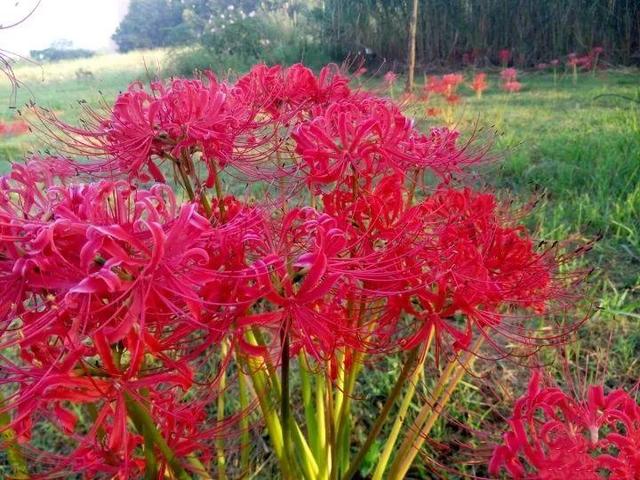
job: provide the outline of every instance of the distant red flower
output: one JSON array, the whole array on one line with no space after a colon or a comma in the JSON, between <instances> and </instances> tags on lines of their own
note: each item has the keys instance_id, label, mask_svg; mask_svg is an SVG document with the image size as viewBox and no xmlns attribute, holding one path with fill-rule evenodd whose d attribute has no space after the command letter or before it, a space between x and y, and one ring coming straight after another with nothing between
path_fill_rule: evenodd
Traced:
<instances>
[{"instance_id":1,"label":"distant red flower","mask_svg":"<svg viewBox=\"0 0 640 480\"><path fill-rule=\"evenodd\" d=\"M507 68L503 70L502 70L500 74L501 78L504 82L513 81L517 80L517 70L514 68Z\"/></svg>"},{"instance_id":2,"label":"distant red flower","mask_svg":"<svg viewBox=\"0 0 640 480\"><path fill-rule=\"evenodd\" d=\"M503 89L508 92L511 93L516 93L520 91L523 85L519 82L514 80L515 81L509 81L504 83L503 85Z\"/></svg>"},{"instance_id":3,"label":"distant red flower","mask_svg":"<svg viewBox=\"0 0 640 480\"><path fill-rule=\"evenodd\" d=\"M464 77L460 74L446 74L440 78L436 76L428 76L424 87L424 91L428 99L430 94L435 93L441 95L449 103L454 104L459 102L460 98L456 93L459 85L464 81Z\"/></svg>"},{"instance_id":4,"label":"distant red flower","mask_svg":"<svg viewBox=\"0 0 640 480\"><path fill-rule=\"evenodd\" d=\"M441 114L441 110L439 108L429 107L427 107L425 112L427 117L436 117L440 115Z\"/></svg>"},{"instance_id":5,"label":"distant red flower","mask_svg":"<svg viewBox=\"0 0 640 480\"><path fill-rule=\"evenodd\" d=\"M487 77L486 73L479 72L475 75L471 84L471 88L475 91L478 96L481 96L484 91L488 88Z\"/></svg>"},{"instance_id":6,"label":"distant red flower","mask_svg":"<svg viewBox=\"0 0 640 480\"><path fill-rule=\"evenodd\" d=\"M28 124L22 120L10 122L0 122L0 136L16 136L21 135L28 132L29 128Z\"/></svg>"},{"instance_id":7,"label":"distant red flower","mask_svg":"<svg viewBox=\"0 0 640 480\"><path fill-rule=\"evenodd\" d=\"M513 93L518 92L522 89L522 85L517 79L517 70L514 68L507 68L501 71L502 87L506 92Z\"/></svg>"},{"instance_id":8,"label":"distant red flower","mask_svg":"<svg viewBox=\"0 0 640 480\"><path fill-rule=\"evenodd\" d=\"M568 478L597 479L611 478L632 480L640 476L640 407L632 396L621 390L614 390L606 395L601 385L590 385L584 398L574 398L558 388L541 386L541 373L537 370L532 376L526 394L517 400L513 414L509 421L509 431L503 435L503 443L495 449L488 469L492 475L499 475L503 468L514 479L538 479L559 480Z\"/></svg>"},{"instance_id":9,"label":"distant red flower","mask_svg":"<svg viewBox=\"0 0 640 480\"><path fill-rule=\"evenodd\" d=\"M386 88L389 89L394 85L397 80L397 74L392 71L388 71L384 76L384 83Z\"/></svg>"},{"instance_id":10,"label":"distant red flower","mask_svg":"<svg viewBox=\"0 0 640 480\"><path fill-rule=\"evenodd\" d=\"M509 49L501 49L498 53L498 55L500 62L503 66L507 65L511 58L511 50Z\"/></svg>"}]
</instances>

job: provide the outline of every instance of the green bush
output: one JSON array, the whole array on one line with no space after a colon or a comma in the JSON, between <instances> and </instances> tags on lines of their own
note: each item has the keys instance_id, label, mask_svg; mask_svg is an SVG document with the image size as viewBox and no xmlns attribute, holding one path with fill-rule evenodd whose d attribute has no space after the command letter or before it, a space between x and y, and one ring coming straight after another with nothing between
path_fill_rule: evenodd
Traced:
<instances>
[{"instance_id":1,"label":"green bush","mask_svg":"<svg viewBox=\"0 0 640 480\"><path fill-rule=\"evenodd\" d=\"M206 28L201 25L193 27L199 41L196 47L175 51L170 55L167 67L169 73L188 75L197 70L212 68L218 71L232 70L239 72L245 71L252 65L260 61L269 64L291 65L300 61L313 68L318 68L330 62L331 58L322 43L318 22L314 20L315 10L303 6L294 10L287 8L264 7L248 13L239 8L224 9L218 14L212 17Z\"/></svg>"}]
</instances>

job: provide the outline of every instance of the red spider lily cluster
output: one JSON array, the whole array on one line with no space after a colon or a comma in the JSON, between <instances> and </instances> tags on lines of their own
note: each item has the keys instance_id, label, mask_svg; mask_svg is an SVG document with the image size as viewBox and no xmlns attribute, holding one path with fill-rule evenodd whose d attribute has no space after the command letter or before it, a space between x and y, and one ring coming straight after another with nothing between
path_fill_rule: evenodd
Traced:
<instances>
[{"instance_id":1,"label":"red spider lily cluster","mask_svg":"<svg viewBox=\"0 0 640 480\"><path fill-rule=\"evenodd\" d=\"M599 59L602 55L604 53L604 49L601 47L594 47L587 53L583 55L579 55L576 53L571 53L567 55L566 64L573 68L581 68L585 70L590 70L596 67Z\"/></svg>"},{"instance_id":2,"label":"red spider lily cluster","mask_svg":"<svg viewBox=\"0 0 640 480\"><path fill-rule=\"evenodd\" d=\"M28 132L29 130L28 124L25 121L19 120L18 121L8 122L0 122L0 136L16 136L24 134Z\"/></svg>"},{"instance_id":3,"label":"red spider lily cluster","mask_svg":"<svg viewBox=\"0 0 640 480\"><path fill-rule=\"evenodd\" d=\"M481 335L501 350L500 337L532 346L528 315L545 313L563 291L555 276L558 259L549 251L539 251L526 231L491 194L455 185L455 177L483 158L459 143L458 133L441 127L424 133L391 101L350 87L349 79L332 66L316 74L300 64L288 68L258 65L235 82L218 80L215 76L131 85L104 115L91 110L81 127L67 125L41 111L41 118L67 153L87 157L79 161L60 156L35 158L0 178L0 316L5 410L12 414L10 425L28 455L38 459L42 470L82 472L89 479L101 474L116 478L177 476L210 468L215 440L230 440L244 411L211 413L222 390L227 366L274 365L301 356L334 379L357 356L416 349L434 331L438 348L467 349L473 337ZM27 444L41 422L55 424L65 439L65 455L41 452ZM437 85L450 97L463 77L448 74ZM423 186L426 171L441 179L432 191ZM227 195L224 189L249 184L244 195ZM175 192L171 185L181 186L187 198Z\"/></svg>"},{"instance_id":4,"label":"red spider lily cluster","mask_svg":"<svg viewBox=\"0 0 640 480\"><path fill-rule=\"evenodd\" d=\"M460 101L460 97L457 93L457 88L465 81L462 74L446 74L441 77L435 76L428 76L424 86L424 93L427 98L429 98L431 94L439 94L450 104L455 104Z\"/></svg>"},{"instance_id":5,"label":"red spider lily cluster","mask_svg":"<svg viewBox=\"0 0 640 480\"><path fill-rule=\"evenodd\" d=\"M488 88L487 78L487 74L480 72L481 73L476 73L470 85L471 87L479 98L481 97L483 92Z\"/></svg>"},{"instance_id":6,"label":"red spider lily cluster","mask_svg":"<svg viewBox=\"0 0 640 480\"><path fill-rule=\"evenodd\" d=\"M518 72L515 68L507 68L502 70L500 74L502 82L502 88L506 91L510 93L518 92L522 89L522 84L517 80L517 76Z\"/></svg>"},{"instance_id":7,"label":"red spider lily cluster","mask_svg":"<svg viewBox=\"0 0 640 480\"><path fill-rule=\"evenodd\" d=\"M574 398L556 387L541 386L541 373L537 370L531 378L527 393L516 401L513 415L509 420L510 430L504 435L503 444L495 449L489 468L491 475L498 475L503 468L511 478L559 480L569 478L592 479L637 479L640 475L640 407L632 396L621 390L614 390L605 395L602 385L589 386L584 398Z\"/></svg>"}]
</instances>

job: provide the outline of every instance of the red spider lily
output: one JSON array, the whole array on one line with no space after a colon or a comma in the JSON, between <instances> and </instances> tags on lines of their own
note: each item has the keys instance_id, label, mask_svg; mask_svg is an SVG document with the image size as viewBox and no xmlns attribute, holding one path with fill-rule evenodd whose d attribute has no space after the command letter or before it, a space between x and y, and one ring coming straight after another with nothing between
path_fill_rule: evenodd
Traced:
<instances>
[{"instance_id":1,"label":"red spider lily","mask_svg":"<svg viewBox=\"0 0 640 480\"><path fill-rule=\"evenodd\" d=\"M441 109L436 108L432 107L428 107L427 109L426 107L425 113L427 117L436 117L440 115L441 113Z\"/></svg>"},{"instance_id":2,"label":"red spider lily","mask_svg":"<svg viewBox=\"0 0 640 480\"><path fill-rule=\"evenodd\" d=\"M579 66L580 62L578 55L575 53L569 53L567 56L567 65L574 67L575 66Z\"/></svg>"},{"instance_id":3,"label":"red spider lily","mask_svg":"<svg viewBox=\"0 0 640 480\"><path fill-rule=\"evenodd\" d=\"M541 373L537 370L531 378L527 393L518 399L509 422L510 430L504 434L503 443L495 449L489 467L490 473L497 476L503 468L514 479L562 479L567 478L600 479L609 478L634 480L640 473L640 407L632 396L621 390L614 390L605 395L602 385L591 385L584 398L574 398L558 388L541 386Z\"/></svg>"},{"instance_id":4,"label":"red spider lily","mask_svg":"<svg viewBox=\"0 0 640 480\"><path fill-rule=\"evenodd\" d=\"M316 105L347 97L350 93L348 78L340 74L336 66L331 65L324 67L316 78L312 71L301 64L297 64L285 69L280 66L268 67L262 63L253 67L249 73L239 78L234 86L233 95L237 98L236 102L253 105L252 109L268 113L276 119L283 115L287 118L301 110L303 111Z\"/></svg>"},{"instance_id":5,"label":"red spider lily","mask_svg":"<svg viewBox=\"0 0 640 480\"><path fill-rule=\"evenodd\" d=\"M30 437L31 420L46 412L53 403L62 428L72 432L75 419L58 402L94 405L97 413L91 431L77 438L74 452L65 460L59 459L57 467L66 468L69 462L116 472L131 472L137 469L133 451L140 442L139 435L131 433L125 422L127 398L138 398L149 405L157 424L173 430L170 436L183 452L203 450L205 440L218 433L201 425L194 431L193 414L206 406L191 402L188 416L181 403L185 394L194 387L195 359L225 337L225 309L201 298L201 287L216 276L218 260L214 263L215 241L219 234L189 203L179 207L170 189L161 185L146 191L134 189L124 183L107 182L69 187L49 186L46 196L34 197L27 186L34 176L17 175L19 168L6 183L10 186L22 184L24 188L12 188L14 195L3 202L0 218L0 281L2 288L2 345L17 345L23 366L5 365L4 384L19 385L19 391L7 402L18 410L12 424L22 438ZM22 320L19 332L11 325L15 318ZM213 383L216 379L199 379L200 384ZM103 459L95 458L95 452L103 452ZM187 428L180 433L179 422Z\"/></svg>"},{"instance_id":6,"label":"red spider lily","mask_svg":"<svg viewBox=\"0 0 640 480\"><path fill-rule=\"evenodd\" d=\"M456 93L458 86L464 81L464 77L459 74L446 74L441 78L434 76L428 76L424 88L427 99L431 93L436 93L443 96L448 103L454 104L459 102L460 98Z\"/></svg>"},{"instance_id":7,"label":"red spider lily","mask_svg":"<svg viewBox=\"0 0 640 480\"><path fill-rule=\"evenodd\" d=\"M437 76L427 76L423 89L424 93L427 98L433 93L442 94L444 93L445 86L441 79Z\"/></svg>"},{"instance_id":8,"label":"red spider lily","mask_svg":"<svg viewBox=\"0 0 640 480\"><path fill-rule=\"evenodd\" d=\"M164 181L164 175L160 167L165 162L174 163L189 174L194 168L191 157L198 152L209 173L207 184L212 186L215 176L211 161L222 167L233 160L234 149L242 145L251 130L260 126L254 122L255 111L245 105L230 101L228 85L219 83L213 74L207 73L208 81L176 79L168 85L157 82L152 83L150 92L139 83L132 84L128 90L119 96L107 117L100 117L97 113L89 111L93 125L89 121L88 128L75 128L52 119L69 137L67 143L74 152L105 159L81 167L84 171L106 175L121 172L132 178L147 180L151 177L157 181Z\"/></svg>"},{"instance_id":9,"label":"red spider lily","mask_svg":"<svg viewBox=\"0 0 640 480\"><path fill-rule=\"evenodd\" d=\"M396 82L398 77L396 73L392 71L390 71L385 74L383 79L384 81L385 87L389 90L391 89Z\"/></svg>"},{"instance_id":10,"label":"red spider lily","mask_svg":"<svg viewBox=\"0 0 640 480\"><path fill-rule=\"evenodd\" d=\"M453 173L461 173L465 167L481 162L483 158L483 154L470 152L467 145L459 145L460 132L444 127L439 128L432 128L429 135L420 134L414 135L405 142L400 143L406 156L398 163L403 168L417 168L421 169L428 168L442 178L447 180Z\"/></svg>"},{"instance_id":11,"label":"red spider lily","mask_svg":"<svg viewBox=\"0 0 640 480\"><path fill-rule=\"evenodd\" d=\"M550 65L554 67L554 68L557 67L560 63L561 62L557 59L553 59L550 61Z\"/></svg>"},{"instance_id":12,"label":"red spider lily","mask_svg":"<svg viewBox=\"0 0 640 480\"><path fill-rule=\"evenodd\" d=\"M487 77L486 73L477 73L474 77L470 87L476 92L479 98L484 91L488 88Z\"/></svg>"},{"instance_id":13,"label":"red spider lily","mask_svg":"<svg viewBox=\"0 0 640 480\"><path fill-rule=\"evenodd\" d=\"M522 89L522 85L517 79L517 70L514 68L508 68L501 71L502 87L506 92L513 93L518 92Z\"/></svg>"},{"instance_id":14,"label":"red spider lily","mask_svg":"<svg viewBox=\"0 0 640 480\"><path fill-rule=\"evenodd\" d=\"M29 127L27 123L21 119L17 121L11 122L6 123L0 122L0 136L16 136L24 134L29 131Z\"/></svg>"},{"instance_id":15,"label":"red spider lily","mask_svg":"<svg viewBox=\"0 0 640 480\"><path fill-rule=\"evenodd\" d=\"M389 165L389 158L384 153L395 150L398 143L408 137L413 127L409 119L403 116L397 107L383 100L366 95L357 95L347 101L335 102L323 111L319 111L312 120L301 123L291 136L296 141L296 151L305 163L307 171L306 178L309 183L330 183L344 177L347 170L351 169L366 177L374 176L384 172Z\"/></svg>"},{"instance_id":16,"label":"red spider lily","mask_svg":"<svg viewBox=\"0 0 640 480\"><path fill-rule=\"evenodd\" d=\"M428 233L419 252L414 253L414 260L426 270L427 275L415 278L415 293L399 297L390 302L392 308L402 308L415 317L419 326L417 331L405 341L405 348L412 348L419 342L424 340L433 325L439 339L444 333L454 338L454 348L467 348L472 338L474 325L482 331L492 329L513 339L517 339L519 327L511 324L510 309L529 309L540 314L546 310L548 302L557 297L558 293L553 280L554 261L542 252L535 252L532 241L527 237L522 227L501 219L493 195L442 188L436 194L415 207L416 217L424 221L420 229ZM456 325L459 314L465 318L461 328Z\"/></svg>"},{"instance_id":17,"label":"red spider lily","mask_svg":"<svg viewBox=\"0 0 640 480\"><path fill-rule=\"evenodd\" d=\"M504 68L508 64L511 58L511 50L509 49L501 49L498 53L498 55L500 62L503 66Z\"/></svg>"},{"instance_id":18,"label":"red spider lily","mask_svg":"<svg viewBox=\"0 0 640 480\"><path fill-rule=\"evenodd\" d=\"M503 70L502 70L500 75L503 82L505 82L516 81L517 77L517 70L514 68L507 68Z\"/></svg>"},{"instance_id":19,"label":"red spider lily","mask_svg":"<svg viewBox=\"0 0 640 480\"><path fill-rule=\"evenodd\" d=\"M509 93L516 93L520 91L523 85L519 82L514 80L515 81L510 81L503 83L502 88Z\"/></svg>"}]
</instances>

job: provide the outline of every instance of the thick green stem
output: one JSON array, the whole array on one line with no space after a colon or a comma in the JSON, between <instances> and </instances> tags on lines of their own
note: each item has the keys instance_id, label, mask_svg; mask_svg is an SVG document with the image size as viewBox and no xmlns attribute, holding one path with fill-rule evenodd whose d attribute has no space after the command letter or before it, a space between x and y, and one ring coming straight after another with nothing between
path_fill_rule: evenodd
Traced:
<instances>
[{"instance_id":1,"label":"thick green stem","mask_svg":"<svg viewBox=\"0 0 640 480\"><path fill-rule=\"evenodd\" d=\"M176 166L181 177L182 182L185 189L190 200L191 201L195 201L195 193L192 185L188 175L185 170L183 165L182 160L176 160Z\"/></svg>"},{"instance_id":2,"label":"thick green stem","mask_svg":"<svg viewBox=\"0 0 640 480\"><path fill-rule=\"evenodd\" d=\"M320 458L321 446L316 420L316 416L314 410L314 400L312 397L312 382L307 361L304 353L300 353L299 357L302 394L307 433L309 439L311 451L312 451L315 458Z\"/></svg>"},{"instance_id":3,"label":"thick green stem","mask_svg":"<svg viewBox=\"0 0 640 480\"><path fill-rule=\"evenodd\" d=\"M143 435L151 442L156 445L166 460L168 465L175 476L179 480L191 480L190 476L183 467L173 451L169 446L158 430L150 414L145 407L139 404L130 394L124 393L127 410L134 423L141 426Z\"/></svg>"},{"instance_id":4,"label":"thick green stem","mask_svg":"<svg viewBox=\"0 0 640 480\"><path fill-rule=\"evenodd\" d=\"M291 463L292 455L290 429L289 379L290 361L288 326L283 324L280 334L281 340L281 385L280 408L283 434L284 448L284 453L289 459L289 463Z\"/></svg>"},{"instance_id":5,"label":"thick green stem","mask_svg":"<svg viewBox=\"0 0 640 480\"><path fill-rule=\"evenodd\" d=\"M351 403L356 381L362 365L362 354L358 352L353 354L353 360L350 368L346 375L343 388L344 390L339 412L337 419L337 448L339 457L337 463L334 467L338 469L338 478L341 478L342 473L346 471L349 466L350 446L351 424ZM344 364L346 369L347 363L345 358Z\"/></svg>"},{"instance_id":6,"label":"thick green stem","mask_svg":"<svg viewBox=\"0 0 640 480\"><path fill-rule=\"evenodd\" d=\"M277 397L280 398L281 392L281 386L276 369L268 356L264 358L264 363L268 373L268 378ZM247 333L247 339L251 341L256 345L263 347L266 347L267 344L259 328L254 326Z\"/></svg>"},{"instance_id":7,"label":"thick green stem","mask_svg":"<svg viewBox=\"0 0 640 480\"><path fill-rule=\"evenodd\" d=\"M218 387L217 410L217 414L216 418L218 423L222 424L225 417L225 400L226 378L226 370L221 372L221 375ZM227 479L226 472L226 461L224 449L224 439L216 439L216 448L218 472L218 479L223 480ZM228 346L226 342L223 342L221 348L221 363L226 366L226 358L228 351Z\"/></svg>"},{"instance_id":8,"label":"thick green stem","mask_svg":"<svg viewBox=\"0 0 640 480\"><path fill-rule=\"evenodd\" d=\"M327 478L328 473L330 466L330 454L327 435L327 418L325 415L325 378L321 375L316 375L316 423L318 430L318 436L317 441L322 455L317 457L321 461L320 466L320 478Z\"/></svg>"},{"instance_id":9,"label":"thick green stem","mask_svg":"<svg viewBox=\"0 0 640 480\"><path fill-rule=\"evenodd\" d=\"M422 355L418 364L409 379L407 390L405 393L391 430L386 440L383 451L378 461L373 475L372 480L381 480L387 466L392 453L395 447L398 436L402 427L415 393L417 383L423 372L423 368L434 336L434 328L431 328L430 334Z\"/></svg>"},{"instance_id":10,"label":"thick green stem","mask_svg":"<svg viewBox=\"0 0 640 480\"><path fill-rule=\"evenodd\" d=\"M472 368L476 358L476 354L484 340L484 336L480 336L470 350L465 353L460 364L453 360L450 364L455 364L455 368L447 370L439 383L442 387L436 389L431 401L424 405L414 423L414 427L401 445L397 456L393 464L388 479L401 480L405 477L419 451L452 395L468 369Z\"/></svg>"},{"instance_id":11,"label":"thick green stem","mask_svg":"<svg viewBox=\"0 0 640 480\"><path fill-rule=\"evenodd\" d=\"M238 375L239 395L240 407L243 414L240 423L241 432L240 461L240 474L242 479L249 478L249 464L250 444L249 423L249 419L247 416L247 411L249 404L249 400L247 388L247 380L243 372L239 370Z\"/></svg>"},{"instance_id":12,"label":"thick green stem","mask_svg":"<svg viewBox=\"0 0 640 480\"><path fill-rule=\"evenodd\" d=\"M414 363L419 351L415 349L410 352L397 380L388 396L386 401L367 437L363 445L351 464L348 471L342 478L344 480L350 480L358 471L367 453L383 427L386 421L390 411L394 404L397 398L401 392L406 380L415 367Z\"/></svg>"}]
</instances>

